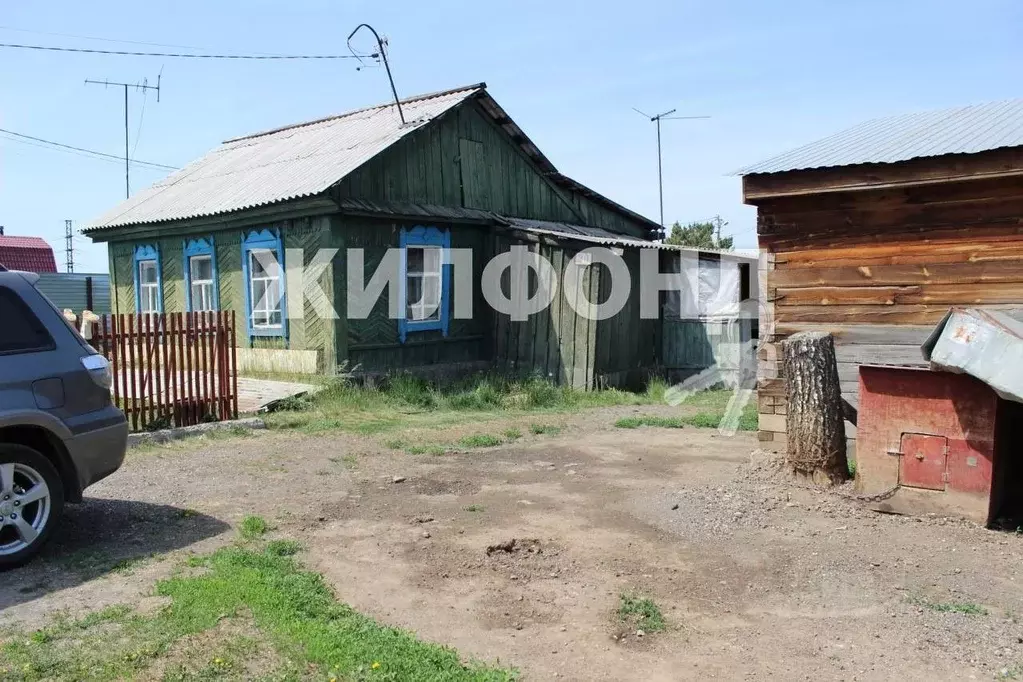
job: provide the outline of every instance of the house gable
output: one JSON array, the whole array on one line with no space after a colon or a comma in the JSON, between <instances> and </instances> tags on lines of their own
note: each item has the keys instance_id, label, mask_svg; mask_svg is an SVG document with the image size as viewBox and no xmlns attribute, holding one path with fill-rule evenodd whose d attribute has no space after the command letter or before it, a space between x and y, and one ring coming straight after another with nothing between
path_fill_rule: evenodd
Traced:
<instances>
[{"instance_id":1,"label":"house gable","mask_svg":"<svg viewBox=\"0 0 1023 682\"><path fill-rule=\"evenodd\" d=\"M572 188L559 185L560 174L546 172L487 115L475 99L469 99L370 160L338 183L335 189L337 198L433 205L485 210L504 216L591 225L627 235L644 238L649 236L650 226L602 205Z\"/></svg>"}]
</instances>

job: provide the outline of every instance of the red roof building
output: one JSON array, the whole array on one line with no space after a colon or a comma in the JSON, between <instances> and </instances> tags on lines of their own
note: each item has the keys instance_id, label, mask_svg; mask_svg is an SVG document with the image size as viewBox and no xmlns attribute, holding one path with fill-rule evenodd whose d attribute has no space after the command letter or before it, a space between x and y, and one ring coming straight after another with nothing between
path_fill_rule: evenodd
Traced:
<instances>
[{"instance_id":1,"label":"red roof building","mask_svg":"<svg viewBox=\"0 0 1023 682\"><path fill-rule=\"evenodd\" d=\"M49 244L41 238L37 237L6 236L0 235L0 264L9 270L16 270L40 273L56 273L57 269L53 251Z\"/></svg>"}]
</instances>

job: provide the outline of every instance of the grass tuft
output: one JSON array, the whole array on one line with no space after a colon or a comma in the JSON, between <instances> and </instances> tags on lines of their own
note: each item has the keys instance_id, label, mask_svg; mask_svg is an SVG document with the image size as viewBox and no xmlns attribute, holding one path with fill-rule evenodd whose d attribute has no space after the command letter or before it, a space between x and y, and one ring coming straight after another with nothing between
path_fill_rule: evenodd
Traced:
<instances>
[{"instance_id":1,"label":"grass tuft","mask_svg":"<svg viewBox=\"0 0 1023 682\"><path fill-rule=\"evenodd\" d=\"M555 425L551 425L534 423L530 425L530 432L536 435L556 435L561 432L561 427Z\"/></svg>"},{"instance_id":2,"label":"grass tuft","mask_svg":"<svg viewBox=\"0 0 1023 682\"><path fill-rule=\"evenodd\" d=\"M490 434L476 434L464 437L459 440L459 445L469 448L482 448L499 446L502 442L501 439Z\"/></svg>"},{"instance_id":3,"label":"grass tuft","mask_svg":"<svg viewBox=\"0 0 1023 682\"><path fill-rule=\"evenodd\" d=\"M486 511L485 510L484 506L477 504L472 504L465 507L465 511L475 513Z\"/></svg>"},{"instance_id":4,"label":"grass tuft","mask_svg":"<svg viewBox=\"0 0 1023 682\"><path fill-rule=\"evenodd\" d=\"M265 551L268 555L282 557L292 556L298 553L302 548L300 543L294 540L282 539L276 539L267 543Z\"/></svg>"},{"instance_id":5,"label":"grass tuft","mask_svg":"<svg viewBox=\"0 0 1023 682\"><path fill-rule=\"evenodd\" d=\"M652 415L647 415L643 416L621 418L614 423L617 428L634 429L644 426L668 428L683 428L683 422L681 418L675 417L664 417Z\"/></svg>"},{"instance_id":6,"label":"grass tuft","mask_svg":"<svg viewBox=\"0 0 1023 682\"><path fill-rule=\"evenodd\" d=\"M443 455L447 452L446 448L440 445L418 445L407 448L407 452L412 455L425 455L438 456Z\"/></svg>"},{"instance_id":7,"label":"grass tuft","mask_svg":"<svg viewBox=\"0 0 1023 682\"><path fill-rule=\"evenodd\" d=\"M632 626L649 633L664 630L666 625L661 609L652 599L621 593L617 614L620 621L628 623Z\"/></svg>"},{"instance_id":8,"label":"grass tuft","mask_svg":"<svg viewBox=\"0 0 1023 682\"><path fill-rule=\"evenodd\" d=\"M520 429L514 428L511 428L504 430L503 435L507 441L513 441L521 438L523 434Z\"/></svg>"},{"instance_id":9,"label":"grass tuft","mask_svg":"<svg viewBox=\"0 0 1023 682\"><path fill-rule=\"evenodd\" d=\"M988 615L988 610L980 604L969 602L934 602L922 597L916 597L908 599L909 603L938 612L949 613L959 613L969 615Z\"/></svg>"},{"instance_id":10,"label":"grass tuft","mask_svg":"<svg viewBox=\"0 0 1023 682\"><path fill-rule=\"evenodd\" d=\"M250 515L244 518L240 526L240 533L243 539L250 540L261 537L269 530L269 526L266 520L260 516Z\"/></svg>"}]
</instances>

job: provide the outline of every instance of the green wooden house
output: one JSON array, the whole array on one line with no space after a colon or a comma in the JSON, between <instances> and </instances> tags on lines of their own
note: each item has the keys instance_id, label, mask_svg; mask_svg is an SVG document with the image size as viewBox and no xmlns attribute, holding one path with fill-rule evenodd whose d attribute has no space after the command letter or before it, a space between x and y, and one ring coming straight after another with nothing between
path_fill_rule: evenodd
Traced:
<instances>
[{"instance_id":1,"label":"green wooden house","mask_svg":"<svg viewBox=\"0 0 1023 682\"><path fill-rule=\"evenodd\" d=\"M641 248L655 248L660 226L560 173L487 92L482 84L402 100L403 124L395 104L382 105L230 140L95 220L84 232L95 241L108 243L113 313L233 310L239 315L239 364L244 368L332 373L342 362L368 373L429 368L455 370L492 366L524 373L535 372L574 386L618 385L642 375L657 363L660 321L640 319L638 266ZM577 316L560 294L546 311L519 322L489 308L480 291L480 276L486 261L518 243L549 258L558 276L576 252L598 244L615 248L630 267L634 287L626 306L613 318L597 321ZM364 320L346 315L347 249L364 248L365 283L390 249L402 249L402 283L439 295L439 315L423 320L413 309L393 320L384 295ZM430 242L472 250L475 287L472 318L452 316L447 267L423 261ZM339 315L335 320L316 314L320 301L305 298L300 312L288 297L288 254L302 248L307 268L315 268L314 255L322 248L339 249L319 275L320 288ZM578 285L593 301L606 297L610 283L605 269L589 266ZM267 260L281 264L284 275L266 267Z\"/></svg>"}]
</instances>

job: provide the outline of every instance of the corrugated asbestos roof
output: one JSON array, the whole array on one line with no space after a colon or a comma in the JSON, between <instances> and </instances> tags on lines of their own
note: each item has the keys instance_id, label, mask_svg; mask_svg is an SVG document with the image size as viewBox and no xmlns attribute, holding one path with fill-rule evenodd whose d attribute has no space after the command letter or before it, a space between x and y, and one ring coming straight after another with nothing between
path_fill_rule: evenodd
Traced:
<instances>
[{"instance_id":1,"label":"corrugated asbestos roof","mask_svg":"<svg viewBox=\"0 0 1023 682\"><path fill-rule=\"evenodd\" d=\"M920 157L977 153L1005 147L1023 146L1023 99L1010 100L934 111L913 113L871 120L841 132L737 171L736 175L757 174L871 163L894 163Z\"/></svg>"},{"instance_id":2,"label":"corrugated asbestos roof","mask_svg":"<svg viewBox=\"0 0 1023 682\"><path fill-rule=\"evenodd\" d=\"M210 216L319 194L388 147L485 88L484 83L409 99L401 102L407 124L402 125L395 104L383 105L227 141L191 164L133 196L90 224L87 231L105 228Z\"/></svg>"},{"instance_id":3,"label":"corrugated asbestos roof","mask_svg":"<svg viewBox=\"0 0 1023 682\"><path fill-rule=\"evenodd\" d=\"M221 146L163 180L132 197L91 223L85 232L108 228L211 216L319 194L379 153L474 95L482 109L537 166L539 171L554 183L647 226L651 234L659 233L660 225L562 174L487 92L485 82L461 88L411 98L401 101L408 125L402 126L395 105L386 104L226 141ZM440 211L432 216L442 218L460 209L430 206Z\"/></svg>"},{"instance_id":4,"label":"corrugated asbestos roof","mask_svg":"<svg viewBox=\"0 0 1023 682\"><path fill-rule=\"evenodd\" d=\"M742 251L729 251L717 249L680 246L625 236L600 228L557 222L505 217L500 218L507 227L520 230L534 234L551 236L563 239L569 239L607 246L615 246L645 248L654 248L663 250L722 254L742 261L757 261L757 255Z\"/></svg>"}]
</instances>

